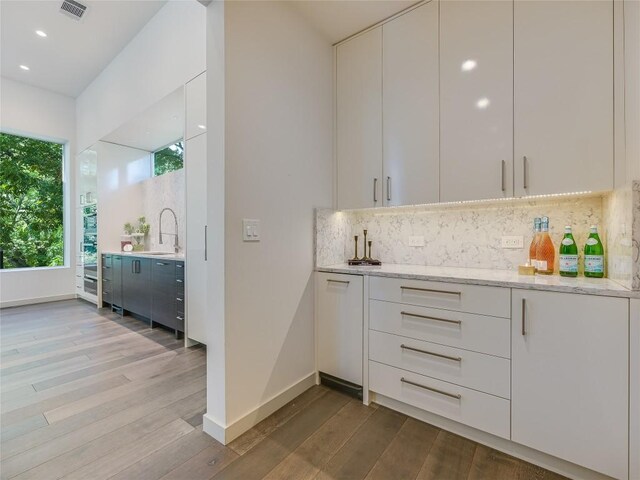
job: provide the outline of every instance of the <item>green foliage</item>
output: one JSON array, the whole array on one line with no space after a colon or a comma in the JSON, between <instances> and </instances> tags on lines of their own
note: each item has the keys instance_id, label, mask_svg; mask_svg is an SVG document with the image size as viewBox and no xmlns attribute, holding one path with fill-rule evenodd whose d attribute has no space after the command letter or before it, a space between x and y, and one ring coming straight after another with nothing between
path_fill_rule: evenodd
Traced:
<instances>
[{"instance_id":1,"label":"green foliage","mask_svg":"<svg viewBox=\"0 0 640 480\"><path fill-rule=\"evenodd\" d=\"M181 139L180 141L154 153L154 176L158 176L167 173L183 168L183 159L184 147L183 142Z\"/></svg>"},{"instance_id":2,"label":"green foliage","mask_svg":"<svg viewBox=\"0 0 640 480\"><path fill-rule=\"evenodd\" d=\"M0 133L0 247L4 252L4 268L59 266L64 264L63 208L63 145L4 133Z\"/></svg>"},{"instance_id":3,"label":"green foliage","mask_svg":"<svg viewBox=\"0 0 640 480\"><path fill-rule=\"evenodd\" d=\"M123 228L124 232L126 235L130 235L134 233L134 229L133 225L129 222L125 223Z\"/></svg>"}]
</instances>

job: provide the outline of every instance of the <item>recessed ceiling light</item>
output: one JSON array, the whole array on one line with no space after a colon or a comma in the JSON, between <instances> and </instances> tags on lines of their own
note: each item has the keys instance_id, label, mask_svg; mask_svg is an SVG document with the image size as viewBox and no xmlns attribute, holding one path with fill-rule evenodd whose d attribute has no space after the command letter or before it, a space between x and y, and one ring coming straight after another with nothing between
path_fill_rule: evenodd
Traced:
<instances>
[{"instance_id":1,"label":"recessed ceiling light","mask_svg":"<svg viewBox=\"0 0 640 480\"><path fill-rule=\"evenodd\" d=\"M470 71L476 68L477 64L478 63L474 60L470 59L462 63L461 67L462 71Z\"/></svg>"},{"instance_id":2,"label":"recessed ceiling light","mask_svg":"<svg viewBox=\"0 0 640 480\"><path fill-rule=\"evenodd\" d=\"M43 37L47 37L47 35L44 31L40 30L36 30L35 33L39 36L45 38Z\"/></svg>"},{"instance_id":3,"label":"recessed ceiling light","mask_svg":"<svg viewBox=\"0 0 640 480\"><path fill-rule=\"evenodd\" d=\"M476 104L479 109L484 109L488 107L490 103L489 99L485 97L480 99L479 99Z\"/></svg>"},{"instance_id":4,"label":"recessed ceiling light","mask_svg":"<svg viewBox=\"0 0 640 480\"><path fill-rule=\"evenodd\" d=\"M31 69L28 66L24 65L20 65L20 67L21 69L27 71Z\"/></svg>"},{"instance_id":5,"label":"recessed ceiling light","mask_svg":"<svg viewBox=\"0 0 640 480\"><path fill-rule=\"evenodd\" d=\"M203 130L207 129L206 128L206 126L201 124L199 124L198 127L199 128Z\"/></svg>"}]
</instances>

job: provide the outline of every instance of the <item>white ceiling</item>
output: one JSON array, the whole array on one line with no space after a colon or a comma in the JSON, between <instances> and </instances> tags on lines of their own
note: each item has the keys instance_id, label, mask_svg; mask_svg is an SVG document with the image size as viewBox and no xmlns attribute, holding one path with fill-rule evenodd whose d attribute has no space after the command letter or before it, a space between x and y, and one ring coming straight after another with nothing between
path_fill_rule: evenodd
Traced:
<instances>
[{"instance_id":1,"label":"white ceiling","mask_svg":"<svg viewBox=\"0 0 640 480\"><path fill-rule=\"evenodd\" d=\"M0 72L2 76L21 82L74 97L78 96L155 14L167 0L78 0L88 7L81 20L77 21L60 12L61 0L0 0ZM48 35L45 39L36 35L35 30L43 30ZM29 66L29 71L20 70L20 65Z\"/></svg>"},{"instance_id":2,"label":"white ceiling","mask_svg":"<svg viewBox=\"0 0 640 480\"><path fill-rule=\"evenodd\" d=\"M417 0L305 0L291 2L295 9L322 33L331 43L335 43L385 19L417 3Z\"/></svg>"},{"instance_id":3,"label":"white ceiling","mask_svg":"<svg viewBox=\"0 0 640 480\"><path fill-rule=\"evenodd\" d=\"M184 125L184 95L182 86L137 117L131 120L101 140L152 152L173 142L183 137Z\"/></svg>"}]
</instances>

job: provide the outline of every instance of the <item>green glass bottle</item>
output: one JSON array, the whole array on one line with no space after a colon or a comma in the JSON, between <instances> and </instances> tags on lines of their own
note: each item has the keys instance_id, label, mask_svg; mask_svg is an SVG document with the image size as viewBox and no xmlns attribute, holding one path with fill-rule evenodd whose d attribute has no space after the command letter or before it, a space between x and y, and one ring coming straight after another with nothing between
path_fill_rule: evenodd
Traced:
<instances>
[{"instance_id":1,"label":"green glass bottle","mask_svg":"<svg viewBox=\"0 0 640 480\"><path fill-rule=\"evenodd\" d=\"M570 277L577 277L578 273L578 247L572 234L572 230L570 226L566 226L564 237L560 245L559 254L559 272L561 276Z\"/></svg>"},{"instance_id":2,"label":"green glass bottle","mask_svg":"<svg viewBox=\"0 0 640 480\"><path fill-rule=\"evenodd\" d=\"M604 249L598 234L596 226L592 226L591 229L590 234L586 242L584 249L584 258L585 268L584 273L585 277L600 278L604 278Z\"/></svg>"}]
</instances>

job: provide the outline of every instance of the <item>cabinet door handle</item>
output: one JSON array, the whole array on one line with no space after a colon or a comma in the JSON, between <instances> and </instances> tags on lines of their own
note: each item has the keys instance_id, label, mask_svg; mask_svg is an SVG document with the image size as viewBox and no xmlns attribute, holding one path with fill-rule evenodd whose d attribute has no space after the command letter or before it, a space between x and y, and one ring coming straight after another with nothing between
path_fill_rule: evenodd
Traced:
<instances>
[{"instance_id":1,"label":"cabinet door handle","mask_svg":"<svg viewBox=\"0 0 640 480\"><path fill-rule=\"evenodd\" d=\"M389 175L387 178L387 201L391 201L391 178Z\"/></svg>"},{"instance_id":2,"label":"cabinet door handle","mask_svg":"<svg viewBox=\"0 0 640 480\"><path fill-rule=\"evenodd\" d=\"M375 204L377 201L377 183L378 179L376 178L374 178L373 183L373 200Z\"/></svg>"},{"instance_id":3,"label":"cabinet door handle","mask_svg":"<svg viewBox=\"0 0 640 480\"><path fill-rule=\"evenodd\" d=\"M179 263L177 263L176 266L176 268L184 268L184 265Z\"/></svg>"},{"instance_id":4,"label":"cabinet door handle","mask_svg":"<svg viewBox=\"0 0 640 480\"><path fill-rule=\"evenodd\" d=\"M506 192L506 161L502 159L501 164L501 188L502 192Z\"/></svg>"},{"instance_id":5,"label":"cabinet door handle","mask_svg":"<svg viewBox=\"0 0 640 480\"><path fill-rule=\"evenodd\" d=\"M205 225L204 228L204 259L206 262L208 257L207 238L207 225Z\"/></svg>"},{"instance_id":6,"label":"cabinet door handle","mask_svg":"<svg viewBox=\"0 0 640 480\"><path fill-rule=\"evenodd\" d=\"M351 281L337 280L331 279L327 279L327 282L332 283L349 284L350 282Z\"/></svg>"},{"instance_id":7,"label":"cabinet door handle","mask_svg":"<svg viewBox=\"0 0 640 480\"><path fill-rule=\"evenodd\" d=\"M184 317L180 316L176 316L176 319L183 321L184 319Z\"/></svg>"},{"instance_id":8,"label":"cabinet door handle","mask_svg":"<svg viewBox=\"0 0 640 480\"><path fill-rule=\"evenodd\" d=\"M179 297L176 297L176 301L181 302L185 301L182 299L184 298Z\"/></svg>"},{"instance_id":9,"label":"cabinet door handle","mask_svg":"<svg viewBox=\"0 0 640 480\"><path fill-rule=\"evenodd\" d=\"M183 280L181 279L176 279L176 282L181 283L183 283Z\"/></svg>"},{"instance_id":10,"label":"cabinet door handle","mask_svg":"<svg viewBox=\"0 0 640 480\"><path fill-rule=\"evenodd\" d=\"M528 161L527 156L523 156L523 187L525 190L529 188L528 175Z\"/></svg>"},{"instance_id":11,"label":"cabinet door handle","mask_svg":"<svg viewBox=\"0 0 640 480\"><path fill-rule=\"evenodd\" d=\"M409 290L425 292L433 293L448 294L452 295L461 296L462 292L450 291L441 290L433 289L420 288L416 287L404 286L400 286L401 290Z\"/></svg>"},{"instance_id":12,"label":"cabinet door handle","mask_svg":"<svg viewBox=\"0 0 640 480\"><path fill-rule=\"evenodd\" d=\"M408 316L423 319L431 320L448 323L459 325L461 325L462 321L458 320L453 320L436 317L428 316L402 311L401 314L403 316Z\"/></svg>"},{"instance_id":13,"label":"cabinet door handle","mask_svg":"<svg viewBox=\"0 0 640 480\"><path fill-rule=\"evenodd\" d=\"M426 390L450 397L456 399L461 400L461 394L454 394L441 390L431 387L407 380L402 376L401 382L421 388Z\"/></svg>"},{"instance_id":14,"label":"cabinet door handle","mask_svg":"<svg viewBox=\"0 0 640 480\"><path fill-rule=\"evenodd\" d=\"M459 362L463 361L461 357L455 357L428 351L405 345L401 343L401 349L408 350L420 353L437 357L454 361Z\"/></svg>"},{"instance_id":15,"label":"cabinet door handle","mask_svg":"<svg viewBox=\"0 0 640 480\"><path fill-rule=\"evenodd\" d=\"M159 266L165 266L169 265L169 263L159 262L155 263Z\"/></svg>"},{"instance_id":16,"label":"cabinet door handle","mask_svg":"<svg viewBox=\"0 0 640 480\"><path fill-rule=\"evenodd\" d=\"M136 261L134 260L132 260L131 265L131 273L134 274L135 274L135 265Z\"/></svg>"},{"instance_id":17,"label":"cabinet door handle","mask_svg":"<svg viewBox=\"0 0 640 480\"><path fill-rule=\"evenodd\" d=\"M526 299L522 298L522 305L521 326L521 332L522 336L526 336Z\"/></svg>"}]
</instances>

